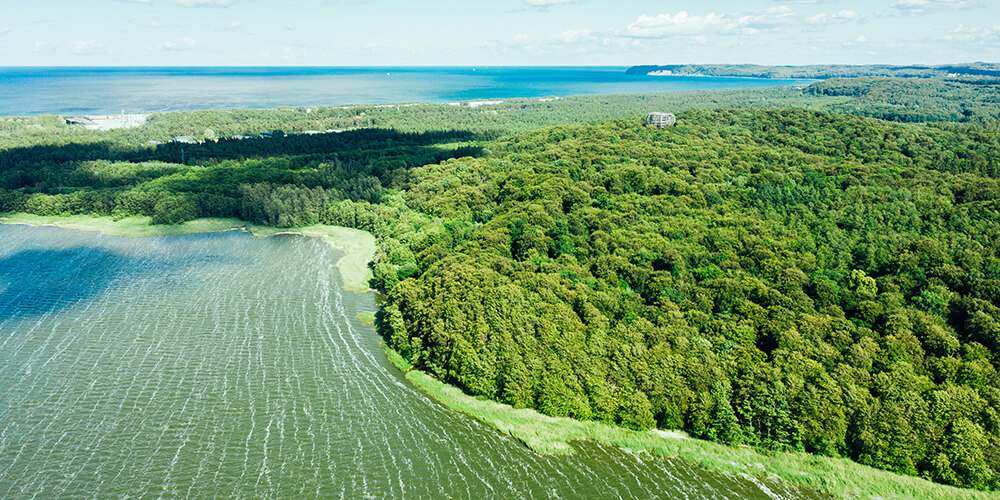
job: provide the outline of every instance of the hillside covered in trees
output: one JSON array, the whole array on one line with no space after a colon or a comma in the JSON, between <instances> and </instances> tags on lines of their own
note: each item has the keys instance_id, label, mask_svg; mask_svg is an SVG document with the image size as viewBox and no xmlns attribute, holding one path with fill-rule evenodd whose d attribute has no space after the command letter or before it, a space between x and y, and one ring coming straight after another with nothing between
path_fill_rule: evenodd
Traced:
<instances>
[{"instance_id":1,"label":"hillside covered in trees","mask_svg":"<svg viewBox=\"0 0 1000 500\"><path fill-rule=\"evenodd\" d=\"M832 96L849 98L845 102L830 104L826 109L834 112L852 114L902 122L962 122L979 121L996 123L1000 116L1000 79L989 77L975 78L952 78L919 80L896 78L833 79L815 83L804 89L808 93L819 96Z\"/></svg>"},{"instance_id":2,"label":"hillside covered in trees","mask_svg":"<svg viewBox=\"0 0 1000 500\"><path fill-rule=\"evenodd\" d=\"M391 344L414 363L474 394L562 416L607 421L634 428L682 428L699 438L847 457L865 464L966 487L996 489L1000 452L1000 384L996 372L1000 340L1000 194L997 134L980 130L903 127L870 120L798 111L760 112L713 111L684 113L676 130L641 128L637 120L547 129L494 146L495 158L453 160L413 171L408 192L410 207L454 224L480 222L472 234L433 245L409 245L414 261L397 261L400 269L415 262L417 278L381 284L391 292L385 318Z\"/></svg>"},{"instance_id":3,"label":"hillside covered in trees","mask_svg":"<svg viewBox=\"0 0 1000 500\"><path fill-rule=\"evenodd\" d=\"M881 65L814 65L792 66L772 66L748 64L706 64L644 65L630 67L626 73L644 75L653 72L676 75L690 75L728 77L741 77L787 79L814 79L878 77L919 78L946 77L954 74L966 76L1000 76L1000 65L992 63L971 63L940 65L911 65L907 66Z\"/></svg>"},{"instance_id":4,"label":"hillside covered in trees","mask_svg":"<svg viewBox=\"0 0 1000 500\"><path fill-rule=\"evenodd\" d=\"M816 88L651 96L600 96L549 103L521 100L491 110L417 106L362 111L377 127L339 133L149 146L144 141L196 127L234 135L250 127L287 130L345 119L300 111L182 113L151 121L150 128L99 134L70 129L49 118L7 120L0 133L0 213L150 215L157 224L218 215L283 227L323 223L364 229L379 238L373 285L389 295L379 322L388 344L417 366L473 395L537 409L546 414L604 421L632 428L682 428L694 436L725 443L846 457L879 468L984 491L1000 489L1000 199L1000 131L989 118L989 84L973 117L944 113L942 120L970 122L914 125L819 111L832 106L878 117L878 106L921 108L935 93L929 90L904 104L880 89L897 83L854 80ZM674 102L683 111L676 128L645 128L635 110ZM540 128L558 120L577 122L621 112L626 118ZM732 109L742 96L764 108L796 106L801 109Z\"/></svg>"}]
</instances>

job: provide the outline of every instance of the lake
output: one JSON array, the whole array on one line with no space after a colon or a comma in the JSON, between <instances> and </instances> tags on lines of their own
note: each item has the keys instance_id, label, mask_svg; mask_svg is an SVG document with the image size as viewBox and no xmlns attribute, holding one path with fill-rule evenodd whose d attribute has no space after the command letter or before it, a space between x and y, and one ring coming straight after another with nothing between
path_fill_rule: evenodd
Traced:
<instances>
[{"instance_id":1,"label":"lake","mask_svg":"<svg viewBox=\"0 0 1000 500\"><path fill-rule=\"evenodd\" d=\"M558 96L589 94L644 93L690 90L791 85L805 81L739 78L627 75L624 67L428 67L325 68L307 67L277 68L189 67L140 68L0 67L0 116L32 116L40 114L116 114L121 112L166 111L231 108L269 109L281 106L308 106L410 102L444 102L475 99Z\"/></svg>"},{"instance_id":2,"label":"lake","mask_svg":"<svg viewBox=\"0 0 1000 500\"><path fill-rule=\"evenodd\" d=\"M708 472L683 462L590 443L576 443L577 452L568 456L540 456L513 439L465 415L449 411L409 385L404 376L389 363L375 331L357 316L376 309L374 295L344 292L335 263L342 254L318 240L289 234L260 239L240 232L134 239L47 227L0 225L0 498L120 497L561 498L795 498L802 494L786 484Z\"/></svg>"}]
</instances>

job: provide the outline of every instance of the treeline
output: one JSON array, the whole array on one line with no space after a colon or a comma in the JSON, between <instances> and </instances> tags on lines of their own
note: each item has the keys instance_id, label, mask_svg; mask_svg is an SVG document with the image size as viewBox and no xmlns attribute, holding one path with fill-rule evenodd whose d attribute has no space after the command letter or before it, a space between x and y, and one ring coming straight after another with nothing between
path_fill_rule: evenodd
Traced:
<instances>
[{"instance_id":1,"label":"treeline","mask_svg":"<svg viewBox=\"0 0 1000 500\"><path fill-rule=\"evenodd\" d=\"M365 129L339 134L289 136L281 138L230 140L200 144L171 144L148 150L115 150L107 145L38 146L0 150L0 212L28 212L40 215L89 214L119 217L151 215L154 224L173 224L201 217L237 217L257 223L286 227L317 223L320 209L333 201L346 200L380 204L385 188L402 186L411 168L456 157L482 154L481 148L462 142L470 134L457 132L407 134L377 129ZM177 163L149 160L175 158ZM181 148L185 148L185 163L181 163Z\"/></svg>"},{"instance_id":2,"label":"treeline","mask_svg":"<svg viewBox=\"0 0 1000 500\"><path fill-rule=\"evenodd\" d=\"M826 106L831 111L903 122L971 122L994 123L1000 118L1000 78L956 78L921 80L894 78L861 78L857 79L832 79L810 85L805 91L815 95L851 98L847 101Z\"/></svg>"},{"instance_id":3,"label":"treeline","mask_svg":"<svg viewBox=\"0 0 1000 500\"><path fill-rule=\"evenodd\" d=\"M179 136L189 136L198 140L215 137L230 138L240 135L256 136L260 133L278 130L291 135L299 135L309 131L354 130L361 128L382 128L404 133L455 131L471 133L478 139L489 140L514 133L565 123L579 123L627 117L647 112L651 109L679 110L697 107L728 107L739 108L804 106L834 100L815 95L808 95L797 89L776 87L624 95L576 96L548 101L537 99L505 99L501 104L476 107L460 107L443 104L424 104L393 106L368 106L305 108L283 108L272 110L229 110L191 111L153 114L143 127L99 132L65 124L61 118L52 116L0 118L0 149L47 145L65 148L98 143L112 153L125 150L152 149L147 143L152 140L166 143Z\"/></svg>"},{"instance_id":4,"label":"treeline","mask_svg":"<svg viewBox=\"0 0 1000 500\"><path fill-rule=\"evenodd\" d=\"M180 145L149 145L149 141L168 143L176 137L189 136L197 140L219 137L227 139L242 135L255 137L262 132L282 131L292 137L322 137L342 134L324 134L328 130L389 129L399 133L439 133L446 131L471 135L475 140L492 140L522 132L560 124L589 122L623 118L653 111L681 111L689 109L724 108L755 109L801 107L872 116L888 107L909 110L904 116L906 120L921 119L913 110L925 110L930 121L943 119L966 120L964 115L952 113L933 113L938 108L952 110L967 98L973 100L973 114L990 117L999 104L994 98L997 87L990 84L991 78L915 79L906 81L905 95L895 92L828 91L820 82L809 89L793 87L725 89L645 94L577 96L548 101L537 99L508 99L499 104L473 108L434 104L301 108L282 108L274 110L223 110L179 112L154 114L143 127L99 132L65 124L60 117L0 118L0 150L52 147L96 159L180 161ZM960 82L961 91L943 100L938 94L943 81ZM868 81L851 80L837 84L865 89L872 85ZM304 135L309 131L325 132L316 136ZM322 138L302 145L321 144ZM884 112L886 119L902 120ZM898 101L909 95L904 107ZM973 91L971 86L990 87Z\"/></svg>"},{"instance_id":5,"label":"treeline","mask_svg":"<svg viewBox=\"0 0 1000 500\"><path fill-rule=\"evenodd\" d=\"M743 77L785 79L814 79L878 77L921 78L944 77L954 74L978 76L1000 76L1000 64L976 62L977 63L930 66L926 65L815 65L793 66L773 66L746 64L724 64L706 65L690 64L668 65L644 65L634 66L626 70L628 74L645 75L652 72L669 72L676 75L694 75L728 77Z\"/></svg>"},{"instance_id":6,"label":"treeline","mask_svg":"<svg viewBox=\"0 0 1000 500\"><path fill-rule=\"evenodd\" d=\"M74 143L62 145L35 145L0 149L0 172L35 169L39 167L97 160L138 163L151 161L191 164L198 160L203 161L233 159L285 157L295 159L300 167L319 161L373 162L371 151L379 151L378 157L403 156L418 166L435 161L429 150L421 153L419 148L429 145L467 141L473 137L470 133L454 131L411 133L403 133L393 130L370 128L337 133L285 135L279 131L277 136L265 138L254 137L221 139L190 144L174 142L147 147L132 148L111 142L101 143Z\"/></svg>"},{"instance_id":7,"label":"treeline","mask_svg":"<svg viewBox=\"0 0 1000 500\"><path fill-rule=\"evenodd\" d=\"M802 111L702 111L682 113L675 129L643 128L639 119L586 126L559 126L493 145L493 158L453 160L412 171L405 195L410 208L442 220L445 227L472 227L471 234L453 230L439 243L386 254L376 264L378 284L390 294L380 322L388 342L413 363L469 393L558 416L598 420L634 428L678 428L700 437L726 443L847 457L867 465L955 485L988 490L1000 487L1000 202L1000 135L972 128L917 127Z\"/></svg>"}]
</instances>

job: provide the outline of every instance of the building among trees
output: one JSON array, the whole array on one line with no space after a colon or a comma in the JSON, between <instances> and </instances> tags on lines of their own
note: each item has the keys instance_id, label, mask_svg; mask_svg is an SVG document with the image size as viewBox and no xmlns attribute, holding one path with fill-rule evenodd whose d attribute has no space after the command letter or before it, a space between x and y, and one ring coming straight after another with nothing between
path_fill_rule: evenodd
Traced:
<instances>
[{"instance_id":1,"label":"building among trees","mask_svg":"<svg viewBox=\"0 0 1000 500\"><path fill-rule=\"evenodd\" d=\"M646 124L660 128L676 125L676 118L673 113L651 112L646 116Z\"/></svg>"}]
</instances>

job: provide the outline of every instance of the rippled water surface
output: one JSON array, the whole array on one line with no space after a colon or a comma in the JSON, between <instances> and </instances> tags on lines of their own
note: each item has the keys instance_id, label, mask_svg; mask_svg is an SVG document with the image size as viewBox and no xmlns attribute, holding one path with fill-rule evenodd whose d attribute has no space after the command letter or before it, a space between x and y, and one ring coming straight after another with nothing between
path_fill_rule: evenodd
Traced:
<instances>
[{"instance_id":1,"label":"rippled water surface","mask_svg":"<svg viewBox=\"0 0 1000 500\"><path fill-rule=\"evenodd\" d=\"M155 68L115 67L0 67L0 116L50 114L115 114L124 110L130 112L230 108L271 108L282 106L369 104L408 102L440 102L475 99L557 96L588 94L637 93L724 88L762 87L788 85L805 81L743 78L628 75L623 67L212 67L159 67Z\"/></svg>"},{"instance_id":2,"label":"rippled water surface","mask_svg":"<svg viewBox=\"0 0 1000 500\"><path fill-rule=\"evenodd\" d=\"M443 408L415 389L388 363L373 329L356 319L358 313L375 310L373 295L344 292L334 265L340 254L318 240L289 235L260 239L238 232L148 239L115 238L63 229L0 225L0 498L115 497L554 498L792 498L801 494L781 484L712 474L678 461L585 443L571 456L542 456L473 419Z\"/></svg>"}]
</instances>

